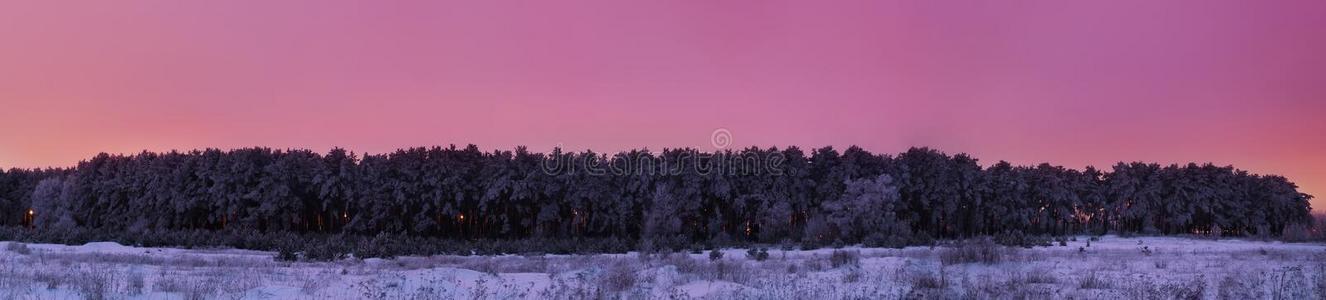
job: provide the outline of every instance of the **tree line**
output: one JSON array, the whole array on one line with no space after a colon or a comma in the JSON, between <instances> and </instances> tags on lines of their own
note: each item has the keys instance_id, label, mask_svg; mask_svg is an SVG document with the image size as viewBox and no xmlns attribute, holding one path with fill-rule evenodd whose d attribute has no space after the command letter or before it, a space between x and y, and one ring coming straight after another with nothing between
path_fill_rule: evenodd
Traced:
<instances>
[{"instance_id":1,"label":"tree line","mask_svg":"<svg viewBox=\"0 0 1326 300\"><path fill-rule=\"evenodd\" d=\"M845 149L756 148L708 153L693 149L635 150L608 155L590 151L534 153L524 149L485 152L472 145L401 149L391 153L360 156L339 148L323 154L310 151L256 148L120 155L100 154L69 169L0 170L0 225L50 231L92 229L108 232L249 232L295 234L389 235L457 240L491 240L612 238L650 246L792 242L801 244L862 243L876 247L923 244L935 239L953 239L1014 233L1021 235L1115 234L1184 234L1218 232L1225 235L1278 235L1286 229L1311 223L1309 198L1283 176L1253 174L1227 166L1190 164L1118 163L1109 170L1077 170L1046 164L1019 166L1001 161L985 167L966 154L951 155L929 148L913 148L897 155L873 154L856 146Z\"/></svg>"}]
</instances>

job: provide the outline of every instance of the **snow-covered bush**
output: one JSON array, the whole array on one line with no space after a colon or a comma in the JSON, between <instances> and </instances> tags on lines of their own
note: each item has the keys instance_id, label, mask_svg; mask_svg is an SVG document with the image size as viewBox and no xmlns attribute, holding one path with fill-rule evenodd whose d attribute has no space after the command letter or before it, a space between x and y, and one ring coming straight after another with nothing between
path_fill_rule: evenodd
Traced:
<instances>
[{"instance_id":1,"label":"snow-covered bush","mask_svg":"<svg viewBox=\"0 0 1326 300\"><path fill-rule=\"evenodd\" d=\"M1205 292L1206 284L1203 276L1199 275L1194 277L1175 281L1160 281L1132 280L1128 282L1130 286L1123 290L1128 299L1202 299ZM1262 297L1244 298L1228 298L1223 296L1218 299L1306 299L1303 297L1274 297L1266 298Z\"/></svg>"},{"instance_id":2,"label":"snow-covered bush","mask_svg":"<svg viewBox=\"0 0 1326 300\"><path fill-rule=\"evenodd\" d=\"M1105 289L1112 288L1113 284L1101 275L1099 275L1097 271L1091 271L1081 278L1078 285L1079 289L1087 290L1096 289Z\"/></svg>"},{"instance_id":3,"label":"snow-covered bush","mask_svg":"<svg viewBox=\"0 0 1326 300\"><path fill-rule=\"evenodd\" d=\"M943 287L943 281L936 275L929 273L923 273L921 274L914 274L909 279L911 286L914 291L918 290L939 289Z\"/></svg>"},{"instance_id":4,"label":"snow-covered bush","mask_svg":"<svg viewBox=\"0 0 1326 300\"><path fill-rule=\"evenodd\" d=\"M115 287L117 280L114 272L103 265L95 264L89 268L80 272L75 274L72 279L72 283L80 295L82 299L92 299L96 300L103 299L107 299Z\"/></svg>"},{"instance_id":5,"label":"snow-covered bush","mask_svg":"<svg viewBox=\"0 0 1326 300\"><path fill-rule=\"evenodd\" d=\"M27 246L27 245L23 243L14 242L10 242L6 244L5 250L19 254L24 255L31 254L31 250Z\"/></svg>"},{"instance_id":6,"label":"snow-covered bush","mask_svg":"<svg viewBox=\"0 0 1326 300\"><path fill-rule=\"evenodd\" d=\"M626 261L622 261L614 264L607 269L605 274L598 279L602 290L613 292L619 292L628 290L635 286L637 279L635 272L636 266L630 264Z\"/></svg>"},{"instance_id":7,"label":"snow-covered bush","mask_svg":"<svg viewBox=\"0 0 1326 300\"><path fill-rule=\"evenodd\" d=\"M299 256L295 252L288 248L280 248L275 256L272 258L277 261L295 261L299 260Z\"/></svg>"},{"instance_id":8,"label":"snow-covered bush","mask_svg":"<svg viewBox=\"0 0 1326 300\"><path fill-rule=\"evenodd\" d=\"M855 250L834 250L830 256L830 263L833 268L848 266L854 267L859 265L860 259L860 252Z\"/></svg>"},{"instance_id":9,"label":"snow-covered bush","mask_svg":"<svg viewBox=\"0 0 1326 300\"><path fill-rule=\"evenodd\" d=\"M753 248L748 249L746 255L748 259L758 261L762 261L767 260L769 256L767 248Z\"/></svg>"},{"instance_id":10,"label":"snow-covered bush","mask_svg":"<svg viewBox=\"0 0 1326 300\"><path fill-rule=\"evenodd\" d=\"M978 238L980 239L968 240L959 243L951 247L946 247L940 250L939 255L940 260L943 264L948 265L971 263L980 263L991 264L1000 262L1004 260L1004 249L987 238Z\"/></svg>"}]
</instances>

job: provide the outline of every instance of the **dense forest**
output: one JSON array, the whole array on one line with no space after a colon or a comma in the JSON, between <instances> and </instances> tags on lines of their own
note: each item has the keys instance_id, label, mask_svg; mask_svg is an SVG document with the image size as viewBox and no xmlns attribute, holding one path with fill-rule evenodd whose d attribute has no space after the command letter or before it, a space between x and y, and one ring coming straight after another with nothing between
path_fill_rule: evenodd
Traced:
<instances>
[{"instance_id":1,"label":"dense forest","mask_svg":"<svg viewBox=\"0 0 1326 300\"><path fill-rule=\"evenodd\" d=\"M401 149L389 154L359 156L339 148L323 154L310 151L260 148L140 154L129 156L101 154L70 169L0 170L0 222L9 238L69 236L60 232L114 233L116 237L183 232L199 235L382 237L387 236L433 241L594 240L612 239L626 248L755 243L817 245L865 243L874 246L897 246L928 243L933 240L1001 235L1056 236L1072 234L1169 234L1278 235L1289 228L1311 223L1309 198L1285 178L1207 164L1168 165L1120 162L1108 170L1077 170L1051 165L1017 166L1002 161L984 167L966 154L950 155L928 148L914 148L897 155L873 154L855 146L840 152L828 146L807 152L795 147L705 153L694 149L638 150L614 154L512 151L483 152L473 146ZM265 248L254 244L218 241L210 243Z\"/></svg>"}]
</instances>

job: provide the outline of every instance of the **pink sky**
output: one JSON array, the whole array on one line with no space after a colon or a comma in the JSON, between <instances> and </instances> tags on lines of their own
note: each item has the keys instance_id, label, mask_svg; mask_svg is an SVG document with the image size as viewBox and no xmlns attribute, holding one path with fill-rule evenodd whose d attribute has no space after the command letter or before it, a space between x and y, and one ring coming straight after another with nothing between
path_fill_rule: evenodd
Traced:
<instances>
[{"instance_id":1,"label":"pink sky","mask_svg":"<svg viewBox=\"0 0 1326 300\"><path fill-rule=\"evenodd\" d=\"M1000 160L1022 163L1048 162L1073 167L1111 165L1114 161L1209 162L1287 176L1309 193L1326 196L1326 36L1326 1L919 1L899 4L878 1L495 1L392 3L352 1L90 1L76 5L45 1L0 2L0 167L70 166L99 152L264 146L324 150L337 146L372 154L409 146L474 143L488 149L525 145L542 152L556 146L604 151L690 146L710 150L709 135L716 127L731 130L735 146L861 146L876 152L896 153L914 145L970 153L988 164ZM1315 199L1316 209L1326 208L1326 199Z\"/></svg>"}]
</instances>

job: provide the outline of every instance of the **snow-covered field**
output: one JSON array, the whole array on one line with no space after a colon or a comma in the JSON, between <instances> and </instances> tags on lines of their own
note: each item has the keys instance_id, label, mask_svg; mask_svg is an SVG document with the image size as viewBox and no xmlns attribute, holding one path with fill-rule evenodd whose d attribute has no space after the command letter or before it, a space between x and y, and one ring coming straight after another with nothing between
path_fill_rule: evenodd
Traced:
<instances>
[{"instance_id":1,"label":"snow-covered field","mask_svg":"<svg viewBox=\"0 0 1326 300\"><path fill-rule=\"evenodd\" d=\"M1123 238L1108 235L1095 242L1081 236L1063 246L1028 249L999 248L999 263L960 263L940 258L955 251L947 247L894 249L855 248L796 251L770 250L768 260L758 261L748 258L744 249L725 250L722 259L711 260L709 253L659 255L622 254L471 257L454 256L410 257L315 263L273 262L273 253L237 250L194 250L128 247L112 243L94 243L78 246L7 243L0 253L0 299L574 299L597 298L654 299L802 299L994 298L1215 299L1319 299L1326 295L1326 245L1230 240L1206 240L1164 237Z\"/></svg>"}]
</instances>

